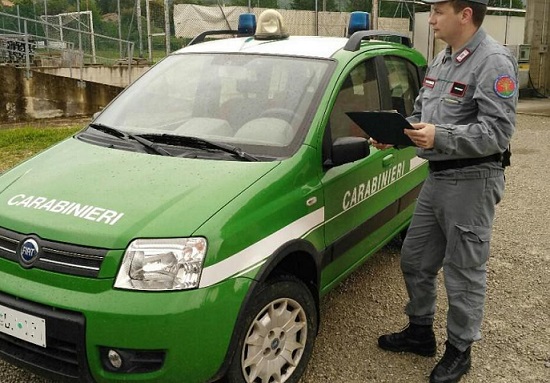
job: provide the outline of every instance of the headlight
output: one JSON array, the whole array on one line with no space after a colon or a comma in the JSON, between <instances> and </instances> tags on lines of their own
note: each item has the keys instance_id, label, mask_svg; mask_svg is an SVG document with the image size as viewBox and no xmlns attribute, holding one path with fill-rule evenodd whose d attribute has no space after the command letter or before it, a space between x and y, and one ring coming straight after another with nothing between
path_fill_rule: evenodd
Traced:
<instances>
[{"instance_id":1,"label":"headlight","mask_svg":"<svg viewBox=\"0 0 550 383\"><path fill-rule=\"evenodd\" d=\"M206 239L195 236L194 238L158 239L138 239L133 241L126 250L121 267L115 282L115 288L139 290L179 290L190 289L198 287L207 245Z\"/></svg>"}]
</instances>

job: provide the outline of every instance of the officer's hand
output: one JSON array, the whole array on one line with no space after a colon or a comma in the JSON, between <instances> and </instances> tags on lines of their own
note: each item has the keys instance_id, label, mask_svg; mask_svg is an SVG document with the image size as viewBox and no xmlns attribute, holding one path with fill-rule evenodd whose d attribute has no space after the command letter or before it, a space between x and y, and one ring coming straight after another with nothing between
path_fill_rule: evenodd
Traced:
<instances>
[{"instance_id":1,"label":"officer's hand","mask_svg":"<svg viewBox=\"0 0 550 383\"><path fill-rule=\"evenodd\" d=\"M430 149L434 147L435 135L435 125L421 122L419 123L411 124L414 129L405 129L405 134L410 137L414 144L418 147L425 149Z\"/></svg>"},{"instance_id":2,"label":"officer's hand","mask_svg":"<svg viewBox=\"0 0 550 383\"><path fill-rule=\"evenodd\" d=\"M391 144L386 144L380 143L371 137L370 139L369 137L369 143L376 148L380 150L384 150L393 147L393 145Z\"/></svg>"}]
</instances>

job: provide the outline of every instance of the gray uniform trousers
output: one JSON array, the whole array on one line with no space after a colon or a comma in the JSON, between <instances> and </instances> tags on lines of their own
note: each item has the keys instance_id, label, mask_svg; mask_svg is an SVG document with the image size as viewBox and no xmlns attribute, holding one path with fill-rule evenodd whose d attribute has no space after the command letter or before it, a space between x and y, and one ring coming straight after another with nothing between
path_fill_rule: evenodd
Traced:
<instances>
[{"instance_id":1,"label":"gray uniform trousers","mask_svg":"<svg viewBox=\"0 0 550 383\"><path fill-rule=\"evenodd\" d=\"M401 252L401 266L409 296L406 312L411 323L420 324L433 324L436 301L437 274L442 267L449 304L447 316L447 334L449 342L462 351L466 350L473 342L481 338L480 330L483 314L486 286L486 264L488 259L492 226L496 205L502 198L504 191L504 174L502 169L480 165L467 172L459 170L448 170L430 173L423 186L418 199L416 209Z\"/></svg>"}]
</instances>

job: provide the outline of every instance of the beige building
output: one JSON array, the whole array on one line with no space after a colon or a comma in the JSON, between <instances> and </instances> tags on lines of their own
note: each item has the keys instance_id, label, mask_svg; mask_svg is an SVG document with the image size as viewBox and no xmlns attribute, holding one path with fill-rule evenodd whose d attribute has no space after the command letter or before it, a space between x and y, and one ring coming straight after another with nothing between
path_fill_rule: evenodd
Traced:
<instances>
[{"instance_id":1,"label":"beige building","mask_svg":"<svg viewBox=\"0 0 550 383\"><path fill-rule=\"evenodd\" d=\"M546 95L550 95L550 58L549 54L550 32L550 1L546 0L527 0L525 31L525 43L531 45L529 64L529 72L533 87L541 94Z\"/></svg>"}]
</instances>

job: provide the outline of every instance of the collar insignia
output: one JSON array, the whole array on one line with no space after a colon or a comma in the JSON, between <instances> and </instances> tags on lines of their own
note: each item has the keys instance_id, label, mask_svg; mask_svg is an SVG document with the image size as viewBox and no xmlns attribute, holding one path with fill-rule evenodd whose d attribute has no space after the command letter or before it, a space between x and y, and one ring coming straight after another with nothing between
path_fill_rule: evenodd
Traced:
<instances>
[{"instance_id":1,"label":"collar insignia","mask_svg":"<svg viewBox=\"0 0 550 383\"><path fill-rule=\"evenodd\" d=\"M456 60L459 64L463 62L471 53L468 49L464 49L463 51L456 56Z\"/></svg>"}]
</instances>

